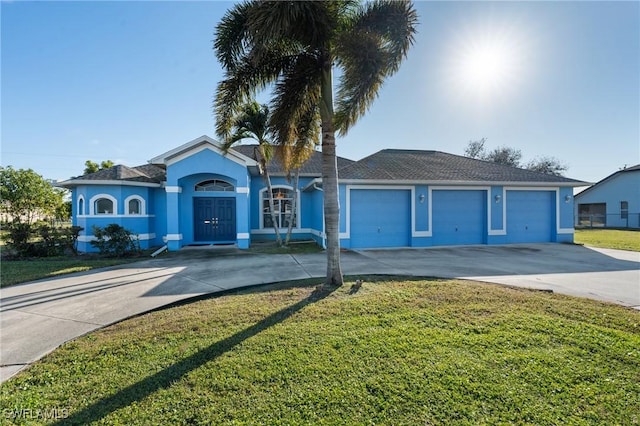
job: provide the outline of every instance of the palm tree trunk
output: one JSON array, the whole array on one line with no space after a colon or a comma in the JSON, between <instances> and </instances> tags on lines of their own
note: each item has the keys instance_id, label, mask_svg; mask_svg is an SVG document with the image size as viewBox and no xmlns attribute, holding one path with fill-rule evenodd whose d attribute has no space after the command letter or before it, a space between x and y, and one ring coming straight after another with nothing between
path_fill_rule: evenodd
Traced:
<instances>
[{"instance_id":1,"label":"palm tree trunk","mask_svg":"<svg viewBox=\"0 0 640 426\"><path fill-rule=\"evenodd\" d=\"M339 202L338 179L335 134L335 127L333 121L333 93L331 64L330 61L323 72L322 81L322 99L320 109L322 125L322 168L323 200L326 239L327 243L327 273L324 286L331 287L341 286L343 282L340 260L339 221Z\"/></svg>"},{"instance_id":2,"label":"palm tree trunk","mask_svg":"<svg viewBox=\"0 0 640 426\"><path fill-rule=\"evenodd\" d=\"M276 220L277 218L275 212L275 205L270 177L265 167L265 179L267 186L269 194L269 204L270 214L276 237L276 242L278 246L282 246L282 240L279 229L280 224Z\"/></svg>"},{"instance_id":3,"label":"palm tree trunk","mask_svg":"<svg viewBox=\"0 0 640 426\"><path fill-rule=\"evenodd\" d=\"M275 209L275 205L270 177L267 167L266 157L263 151L263 148L260 144L259 149L261 158L260 160L264 175L264 177L267 187L269 198L268 196L269 204L269 212L274 229L276 237L276 243L279 248L282 244L282 240L279 229L279 225L276 219ZM260 200L260 208L263 208L262 204L262 200Z\"/></svg>"},{"instance_id":4,"label":"palm tree trunk","mask_svg":"<svg viewBox=\"0 0 640 426\"><path fill-rule=\"evenodd\" d=\"M262 167L264 171L264 179L267 184L267 191L269 191L269 213L271 216L271 222L273 225L273 229L276 234L276 243L279 248L282 244L282 238L280 235L279 223L276 221L275 202L273 199L273 190L271 187L271 176L269 176L269 172L266 166L266 162L263 156ZM262 201L260 201L260 208L262 208Z\"/></svg>"},{"instance_id":5,"label":"palm tree trunk","mask_svg":"<svg viewBox=\"0 0 640 426\"><path fill-rule=\"evenodd\" d=\"M298 192L299 178L300 168L296 168L295 171L293 185L294 194L291 209L291 215L289 221L286 237L284 243L286 247L289 243L291 238L293 226L294 222L297 221L297 208Z\"/></svg>"}]
</instances>

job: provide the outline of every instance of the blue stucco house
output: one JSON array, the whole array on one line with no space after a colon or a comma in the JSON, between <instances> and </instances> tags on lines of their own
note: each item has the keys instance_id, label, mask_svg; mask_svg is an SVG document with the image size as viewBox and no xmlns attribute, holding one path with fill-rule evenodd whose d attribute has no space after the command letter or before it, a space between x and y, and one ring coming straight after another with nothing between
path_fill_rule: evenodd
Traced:
<instances>
[{"instance_id":1,"label":"blue stucco house","mask_svg":"<svg viewBox=\"0 0 640 426\"><path fill-rule=\"evenodd\" d=\"M640 228L640 164L630 167L626 167L606 177L595 184L575 195L575 226L600 227L631 228Z\"/></svg>"},{"instance_id":2,"label":"blue stucco house","mask_svg":"<svg viewBox=\"0 0 640 426\"><path fill-rule=\"evenodd\" d=\"M574 229L573 187L586 185L581 181L529 171L436 151L386 149L358 161L339 158L340 234L341 247L349 248L420 247L469 244L497 244L539 242L572 242ZM91 226L116 223L136 233L143 248L167 245L170 252L189 245L235 244L240 248L248 248L252 241L274 239L274 225L284 229L294 220L294 238L315 240L320 246L325 244L321 168L321 154L317 151L301 170L298 188L293 188L276 161L269 166L275 198L276 222L272 224L266 188L258 162L254 158L255 145L239 145L224 155L220 143L205 135L149 160L149 164L136 167L118 166L68 180L58 185L71 189L73 224L84 228L79 239L78 249L83 252L93 251ZM293 197L297 197L297 212L291 211Z\"/></svg>"}]
</instances>

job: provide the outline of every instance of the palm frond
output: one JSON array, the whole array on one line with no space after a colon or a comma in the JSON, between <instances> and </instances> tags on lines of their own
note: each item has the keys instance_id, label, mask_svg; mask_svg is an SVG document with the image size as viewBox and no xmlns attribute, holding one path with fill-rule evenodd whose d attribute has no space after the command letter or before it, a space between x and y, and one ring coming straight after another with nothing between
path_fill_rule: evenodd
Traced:
<instances>
[{"instance_id":1,"label":"palm frond","mask_svg":"<svg viewBox=\"0 0 640 426\"><path fill-rule=\"evenodd\" d=\"M385 79L397 71L413 41L417 16L411 4L405 1L384 1L380 0L366 5L361 13L354 15L354 20L349 30L342 32L336 40L335 49L336 62L343 70L336 96L335 126L343 136L357 120L364 115L376 97Z\"/></svg>"},{"instance_id":2,"label":"palm frond","mask_svg":"<svg viewBox=\"0 0 640 426\"><path fill-rule=\"evenodd\" d=\"M297 56L295 63L285 71L282 77L277 81L271 106L270 128L274 137L276 145L293 145L298 138L298 125L303 115L317 107L320 101L321 67L319 63L322 59L314 52L303 52Z\"/></svg>"},{"instance_id":3,"label":"palm frond","mask_svg":"<svg viewBox=\"0 0 640 426\"><path fill-rule=\"evenodd\" d=\"M216 27L215 31L214 48L217 58L225 69L233 69L237 65L239 58L243 57L249 45L247 19L248 21L249 10L256 5L247 2L236 5L226 13Z\"/></svg>"},{"instance_id":4,"label":"palm frond","mask_svg":"<svg viewBox=\"0 0 640 426\"><path fill-rule=\"evenodd\" d=\"M229 137L233 126L233 119L241 110L242 105L252 100L256 92L263 89L276 80L283 70L289 67L295 58L290 56L283 56L273 50L269 55L265 55L262 62L255 64L243 57L233 70L227 70L225 77L218 85L214 102L213 108L216 119L216 133L218 137L224 140Z\"/></svg>"},{"instance_id":5,"label":"palm frond","mask_svg":"<svg viewBox=\"0 0 640 426\"><path fill-rule=\"evenodd\" d=\"M247 12L248 18L247 25L256 42L258 33L263 40L288 40L297 42L304 46L318 47L325 44L330 39L330 35L337 26L337 17L333 10L337 2L323 1L263 1L258 3Z\"/></svg>"},{"instance_id":6,"label":"palm frond","mask_svg":"<svg viewBox=\"0 0 640 426\"><path fill-rule=\"evenodd\" d=\"M398 69L402 60L406 56L409 49L415 40L416 27L418 23L418 15L410 1L402 0L403 1L396 0L390 1L378 0L367 4L360 15L354 21L353 31L362 31L375 33L381 36L383 40L383 48L389 53L390 57L391 73L395 73Z\"/></svg>"}]
</instances>

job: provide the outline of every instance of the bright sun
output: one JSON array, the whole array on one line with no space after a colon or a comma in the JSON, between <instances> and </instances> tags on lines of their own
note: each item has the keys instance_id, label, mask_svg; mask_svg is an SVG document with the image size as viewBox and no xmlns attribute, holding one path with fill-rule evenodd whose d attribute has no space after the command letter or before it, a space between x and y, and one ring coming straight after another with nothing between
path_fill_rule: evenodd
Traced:
<instances>
[{"instance_id":1,"label":"bright sun","mask_svg":"<svg viewBox=\"0 0 640 426\"><path fill-rule=\"evenodd\" d=\"M486 33L474 36L467 35L465 39L460 39L457 44L452 50L452 66L449 71L455 85L464 96L471 95L487 100L506 95L509 91L513 90L523 76L523 47L511 33L508 37L502 32Z\"/></svg>"}]
</instances>

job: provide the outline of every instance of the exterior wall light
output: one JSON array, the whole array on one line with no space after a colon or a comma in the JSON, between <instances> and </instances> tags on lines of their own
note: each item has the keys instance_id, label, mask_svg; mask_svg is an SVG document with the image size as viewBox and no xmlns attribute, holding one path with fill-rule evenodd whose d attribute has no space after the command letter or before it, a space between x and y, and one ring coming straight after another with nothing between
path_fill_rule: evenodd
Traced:
<instances>
[{"instance_id":1,"label":"exterior wall light","mask_svg":"<svg viewBox=\"0 0 640 426\"><path fill-rule=\"evenodd\" d=\"M565 198L565 203L569 203L570 202L572 197L570 195L566 195Z\"/></svg>"},{"instance_id":2,"label":"exterior wall light","mask_svg":"<svg viewBox=\"0 0 640 426\"><path fill-rule=\"evenodd\" d=\"M419 198L419 202L422 203L424 203L425 199L425 195L424 194L420 194Z\"/></svg>"},{"instance_id":3,"label":"exterior wall light","mask_svg":"<svg viewBox=\"0 0 640 426\"><path fill-rule=\"evenodd\" d=\"M502 197L500 196L502 195L495 195L495 203L500 203Z\"/></svg>"}]
</instances>

